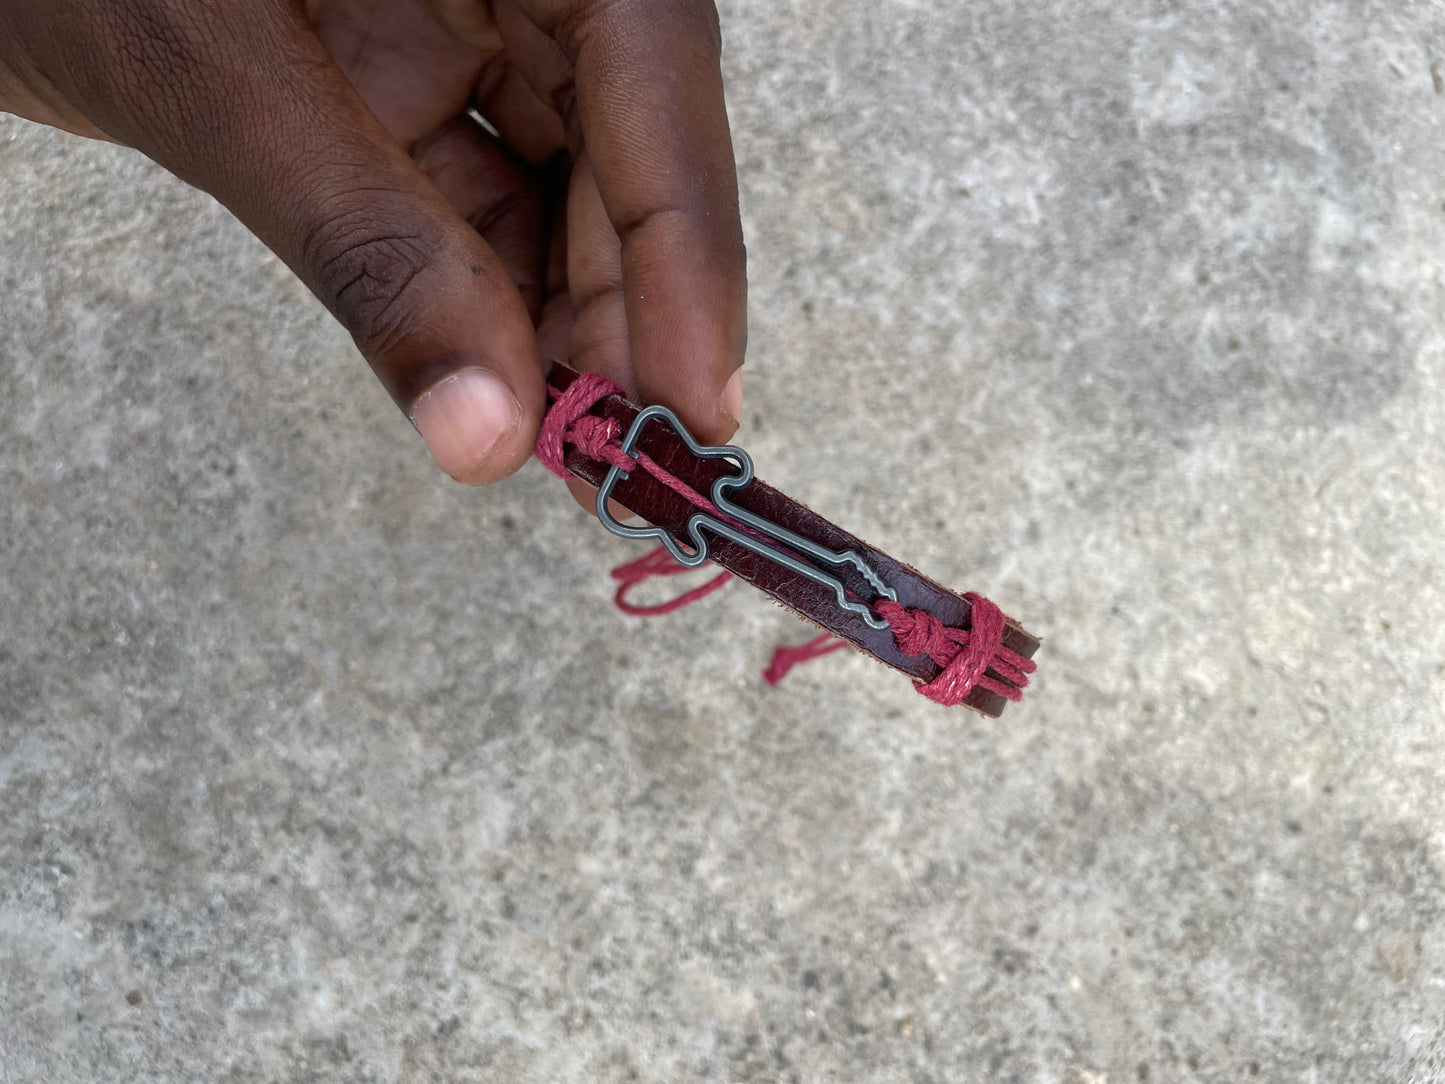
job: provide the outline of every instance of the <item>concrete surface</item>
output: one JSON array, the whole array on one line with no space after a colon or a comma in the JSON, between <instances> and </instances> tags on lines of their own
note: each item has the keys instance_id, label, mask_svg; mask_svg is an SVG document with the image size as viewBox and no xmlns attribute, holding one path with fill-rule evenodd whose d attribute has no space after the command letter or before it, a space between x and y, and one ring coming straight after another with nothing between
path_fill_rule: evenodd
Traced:
<instances>
[{"instance_id":1,"label":"concrete surface","mask_svg":"<svg viewBox=\"0 0 1445 1084\"><path fill-rule=\"evenodd\" d=\"M1024 1082L1445 1079L1445 99L1430 70L1445 60L1445 9L1435 0L1017 3L1012 0L727 0L723 12L754 289L747 439L764 475L949 584L987 591L1047 640L1036 690L998 724L930 707L893 673L836 655L769 692L756 676L772 644L804 638L802 626L742 588L656 624L627 621L610 609L605 569L635 551L599 533L536 466L489 493L448 484L325 315L229 217L130 153L0 121L0 1081Z\"/></svg>"}]
</instances>

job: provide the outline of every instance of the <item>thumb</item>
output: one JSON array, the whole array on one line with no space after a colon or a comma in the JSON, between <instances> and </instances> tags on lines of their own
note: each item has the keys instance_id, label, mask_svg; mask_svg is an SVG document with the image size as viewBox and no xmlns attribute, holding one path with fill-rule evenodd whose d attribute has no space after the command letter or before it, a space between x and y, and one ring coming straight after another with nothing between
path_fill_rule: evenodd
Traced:
<instances>
[{"instance_id":1,"label":"thumb","mask_svg":"<svg viewBox=\"0 0 1445 1084\"><path fill-rule=\"evenodd\" d=\"M381 125L292 6L282 0L243 4L182 4L167 0L133 0L110 7L110 19L131 18L128 47L99 67L111 69L104 85L88 87L87 98L105 103L97 123L183 178L215 195L288 264L345 326L395 401L411 416L440 467L462 482L480 485L507 476L529 458L545 402L541 365L530 315L503 262L447 202Z\"/></svg>"}]
</instances>

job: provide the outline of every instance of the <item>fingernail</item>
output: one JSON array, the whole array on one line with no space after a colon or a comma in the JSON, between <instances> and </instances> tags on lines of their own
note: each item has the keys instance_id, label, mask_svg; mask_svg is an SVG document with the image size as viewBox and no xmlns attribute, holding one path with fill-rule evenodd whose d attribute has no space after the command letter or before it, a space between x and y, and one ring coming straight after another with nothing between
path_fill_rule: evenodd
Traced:
<instances>
[{"instance_id":1,"label":"fingernail","mask_svg":"<svg viewBox=\"0 0 1445 1084\"><path fill-rule=\"evenodd\" d=\"M734 373L725 386L721 401L721 408L736 425L741 425L741 419L743 402L742 373L740 369Z\"/></svg>"},{"instance_id":2,"label":"fingernail","mask_svg":"<svg viewBox=\"0 0 1445 1084\"><path fill-rule=\"evenodd\" d=\"M462 370L447 377L422 394L413 405L411 417L438 465L453 478L469 482L502 438L518 425L521 407L507 385L488 371L474 368Z\"/></svg>"}]
</instances>

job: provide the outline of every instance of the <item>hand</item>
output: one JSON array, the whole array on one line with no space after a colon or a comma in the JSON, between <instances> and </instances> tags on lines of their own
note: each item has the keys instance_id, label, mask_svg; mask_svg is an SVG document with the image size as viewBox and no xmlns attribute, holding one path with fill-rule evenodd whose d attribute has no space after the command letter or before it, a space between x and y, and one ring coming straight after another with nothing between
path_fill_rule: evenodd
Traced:
<instances>
[{"instance_id":1,"label":"hand","mask_svg":"<svg viewBox=\"0 0 1445 1084\"><path fill-rule=\"evenodd\" d=\"M672 406L700 439L721 444L737 429L746 331L745 271L734 167L720 73L718 16L708 0L8 0L0 6L0 108L74 132L131 145L224 203L295 271L348 329L387 389L417 425L438 464L456 479L478 485L507 476L528 458L545 405L543 362L554 359L604 373L642 398ZM498 137L467 116L472 107L488 120Z\"/></svg>"}]
</instances>

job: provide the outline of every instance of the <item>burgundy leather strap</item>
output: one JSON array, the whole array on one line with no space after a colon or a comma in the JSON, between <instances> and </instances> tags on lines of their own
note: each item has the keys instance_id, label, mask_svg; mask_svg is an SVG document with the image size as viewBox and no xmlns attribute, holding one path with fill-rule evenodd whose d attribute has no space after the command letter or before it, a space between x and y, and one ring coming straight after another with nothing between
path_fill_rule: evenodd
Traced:
<instances>
[{"instance_id":1,"label":"burgundy leather strap","mask_svg":"<svg viewBox=\"0 0 1445 1084\"><path fill-rule=\"evenodd\" d=\"M714 538L710 548L712 561L762 590L815 625L846 640L863 651L920 682L933 681L943 669L931 657L903 655L890 631L873 629L859 617L840 608L832 591L726 538ZM732 503L831 550L856 552L897 593L899 604L930 613L951 628L971 629L971 603L849 533L766 484L758 480L729 494ZM690 547L684 525L698 508L641 469L632 471L614 487L613 499L651 524L662 527ZM736 468L726 461L695 456L666 424L654 423L645 427L638 447L668 471L706 495L719 477L736 474ZM610 467L569 445L564 461L569 472L594 485L602 485ZM600 400L590 413L616 420L625 434L639 409L616 394ZM1032 658L1040 643L1012 620L1008 621L1002 645L1025 658ZM975 686L963 703L992 718L1000 715L1008 700L989 690ZM861 575L849 567L829 568L849 590L866 600L876 595ZM547 382L563 392L579 375L563 365L554 363ZM1008 679L991 668L988 675L1009 685Z\"/></svg>"}]
</instances>

